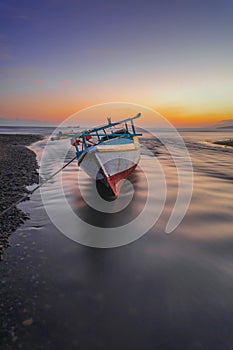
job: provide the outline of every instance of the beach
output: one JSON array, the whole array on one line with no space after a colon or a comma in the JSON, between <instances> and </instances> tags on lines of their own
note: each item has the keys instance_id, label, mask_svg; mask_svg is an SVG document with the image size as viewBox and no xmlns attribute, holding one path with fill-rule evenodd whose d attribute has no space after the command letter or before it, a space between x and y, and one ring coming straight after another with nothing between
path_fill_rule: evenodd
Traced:
<instances>
[{"instance_id":1,"label":"beach","mask_svg":"<svg viewBox=\"0 0 233 350\"><path fill-rule=\"evenodd\" d=\"M1 215L4 211L23 196L31 192L25 187L39 182L38 167L35 153L26 147L33 143L42 139L42 136L38 135L3 134L0 134L0 184L1 182L0 192L0 261L3 257L3 249L9 246L8 238L11 232L15 230L20 225L24 223L29 217L28 215L14 205L6 214Z\"/></svg>"},{"instance_id":2,"label":"beach","mask_svg":"<svg viewBox=\"0 0 233 350\"><path fill-rule=\"evenodd\" d=\"M62 186L65 196L74 214L72 221L64 213L64 199L59 191L59 176L55 177L18 206L19 213L27 213L30 220L20 217L24 221L8 238L10 245L4 252L4 258L0 265L0 346L5 350L18 349L29 350L96 349L149 349L180 350L231 349L233 342L232 328L233 308L232 258L233 254L232 217L233 204L232 197L232 148L214 145L214 141L232 139L232 133L184 132L182 134L192 160L194 175L194 188L191 202L184 219L172 234L165 234L165 228L177 196L177 170L166 147L151 136L143 136L141 158L138 168L128 177L135 191L133 199L126 208L118 212L105 213L92 208L84 201L93 197L91 179L79 170L75 161L62 171ZM150 207L148 214L155 216L161 193L158 162L166 176L167 194L165 207L158 220L143 237L130 244L112 249L96 249L85 246L74 241L61 232L48 215L47 209L56 209L56 219L61 217L67 232L70 228L78 234L86 234L86 224L107 229L118 227L119 233L122 226L135 219L143 211L148 195L147 180L151 181L153 191L149 194L155 205ZM40 170L40 176L48 177L57 170L61 152L69 140L47 142L46 138L31 145L29 150L24 146L37 140L37 136L11 136L10 151L4 150L3 160L10 155L13 163L17 153L16 168L12 182L6 177L10 194L17 177L25 177L23 184L18 186L14 196L27 194L26 184L38 181L36 154ZM41 156L45 154L47 147L55 147L56 151L46 167L42 167ZM181 149L168 132L162 136L179 156ZM19 162L20 151L28 163L22 168ZM41 193L47 193L52 200L45 204ZM145 220L138 222L139 231L143 228ZM67 161L74 156L71 148ZM179 171L185 176L185 166ZM186 165L184 159L180 157L182 165ZM28 174L22 173L25 166ZM9 136L5 136L4 145ZM7 168L2 163L1 168Z\"/></svg>"}]
</instances>

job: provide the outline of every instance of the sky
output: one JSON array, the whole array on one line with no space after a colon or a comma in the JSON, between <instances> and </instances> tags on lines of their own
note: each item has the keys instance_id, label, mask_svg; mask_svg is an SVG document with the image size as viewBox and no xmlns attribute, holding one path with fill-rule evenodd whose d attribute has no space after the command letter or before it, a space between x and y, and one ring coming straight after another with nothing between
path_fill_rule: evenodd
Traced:
<instances>
[{"instance_id":1,"label":"sky","mask_svg":"<svg viewBox=\"0 0 233 350\"><path fill-rule=\"evenodd\" d=\"M233 119L233 0L227 0L142 0L120 0L116 1L90 0L42 0L38 1L24 0L0 0L0 119L31 119L46 123L59 123L78 110L97 104L120 101L144 105L159 112L177 127L210 125L219 121Z\"/></svg>"}]
</instances>

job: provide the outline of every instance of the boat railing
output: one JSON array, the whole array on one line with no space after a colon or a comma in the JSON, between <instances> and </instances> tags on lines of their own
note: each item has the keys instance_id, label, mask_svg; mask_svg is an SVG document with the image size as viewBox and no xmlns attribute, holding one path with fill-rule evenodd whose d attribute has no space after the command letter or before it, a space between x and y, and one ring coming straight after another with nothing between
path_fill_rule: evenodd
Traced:
<instances>
[{"instance_id":1,"label":"boat railing","mask_svg":"<svg viewBox=\"0 0 233 350\"><path fill-rule=\"evenodd\" d=\"M134 136L142 136L141 132L137 134L134 123L134 120L140 117L142 113L138 113L136 116L124 119L117 122L111 122L111 118L108 118L108 124L91 129L87 130L77 133L72 132L72 133L60 133L55 137L50 139L56 140L64 138L71 138L71 142L73 146L75 146L77 157L81 155L87 148L98 144L106 140L111 139L117 137L121 137L123 136L127 138L133 139ZM122 132L122 128L118 130L114 130L115 126L124 125L124 132ZM97 142L93 141L93 138L97 138ZM110 128L110 132L106 131ZM81 150L79 149L79 145L81 146ZM130 123L130 126L127 124Z\"/></svg>"}]
</instances>

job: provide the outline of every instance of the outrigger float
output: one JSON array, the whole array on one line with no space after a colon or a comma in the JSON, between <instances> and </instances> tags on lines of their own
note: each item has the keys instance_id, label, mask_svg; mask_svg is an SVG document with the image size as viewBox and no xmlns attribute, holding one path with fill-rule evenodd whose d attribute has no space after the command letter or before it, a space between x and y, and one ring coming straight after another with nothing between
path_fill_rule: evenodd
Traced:
<instances>
[{"instance_id":1,"label":"outrigger float","mask_svg":"<svg viewBox=\"0 0 233 350\"><path fill-rule=\"evenodd\" d=\"M138 139L142 134L136 132L134 121L142 115L139 112L136 116L115 122L111 122L111 118L108 118L108 124L78 133L73 133L67 134L59 133L55 139L71 137L71 144L75 147L78 164L92 179L104 183L111 191L114 196L118 195L119 188L118 184L120 180L125 179L134 171L140 159L140 150L141 146Z\"/></svg>"}]
</instances>

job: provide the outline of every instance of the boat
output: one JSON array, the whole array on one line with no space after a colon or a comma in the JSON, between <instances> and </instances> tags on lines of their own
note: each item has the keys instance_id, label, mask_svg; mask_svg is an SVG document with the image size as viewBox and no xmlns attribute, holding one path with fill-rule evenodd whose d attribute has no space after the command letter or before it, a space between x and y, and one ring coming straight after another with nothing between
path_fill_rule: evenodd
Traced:
<instances>
[{"instance_id":1,"label":"boat","mask_svg":"<svg viewBox=\"0 0 233 350\"><path fill-rule=\"evenodd\" d=\"M108 118L108 124L94 128L89 130L85 130L77 134L68 134L71 138L71 144L75 147L78 165L93 179L104 184L111 192L114 197L118 197L120 186L120 180L126 179L134 170L138 165L140 158L140 150L141 146L138 137L142 135L142 134L136 132L134 120L140 117L140 112L136 116L115 122L111 122L111 118Z\"/></svg>"}]
</instances>

